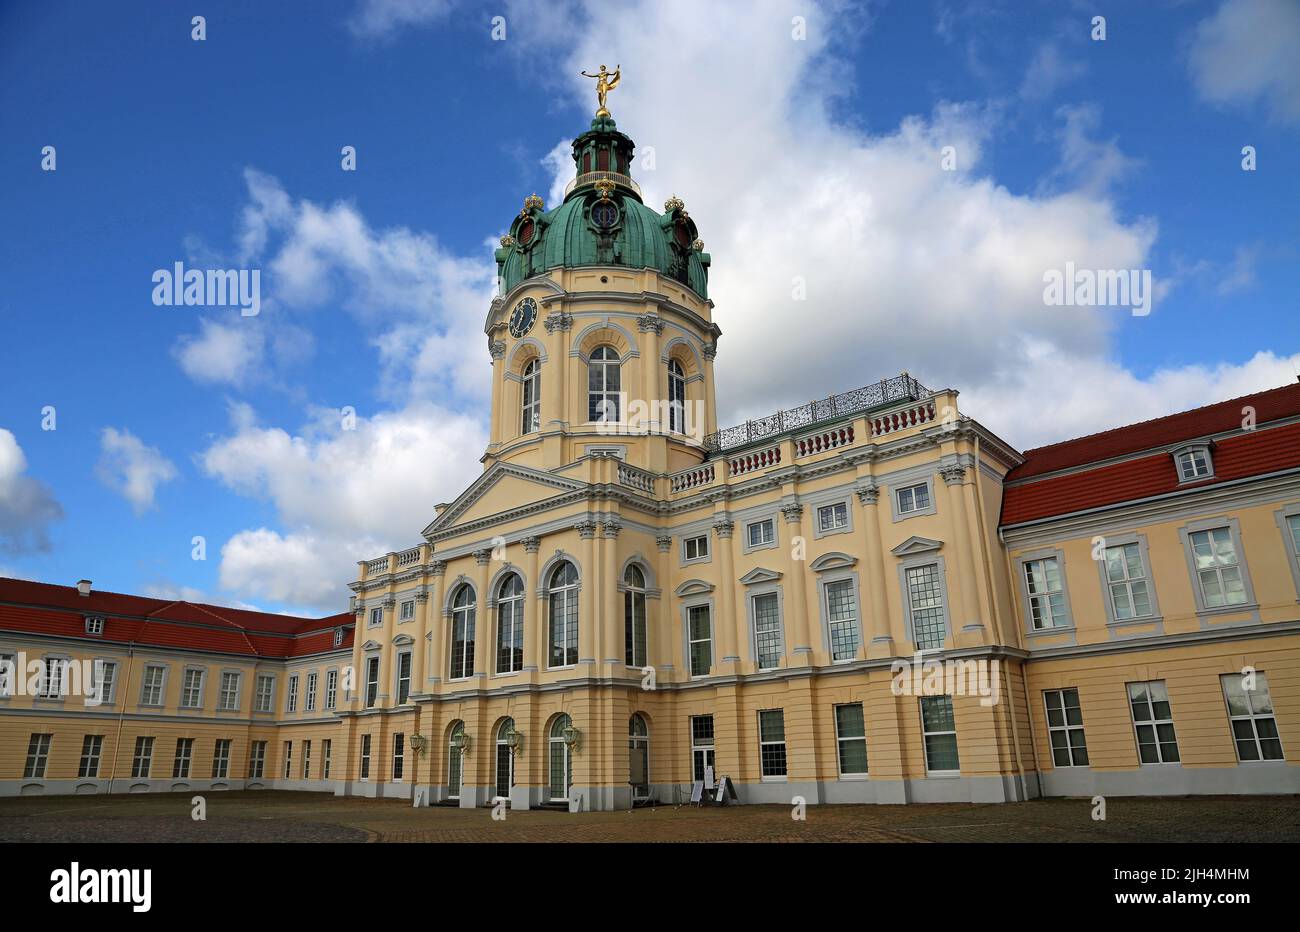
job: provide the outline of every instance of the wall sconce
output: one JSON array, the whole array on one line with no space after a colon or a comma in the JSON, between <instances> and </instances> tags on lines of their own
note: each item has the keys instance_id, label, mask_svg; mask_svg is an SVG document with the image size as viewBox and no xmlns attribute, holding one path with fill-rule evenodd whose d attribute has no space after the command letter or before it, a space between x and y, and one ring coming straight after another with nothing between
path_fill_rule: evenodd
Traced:
<instances>
[{"instance_id":1,"label":"wall sconce","mask_svg":"<svg viewBox=\"0 0 1300 932\"><path fill-rule=\"evenodd\" d=\"M423 735L417 734L413 734L409 740L411 748L418 753L422 753L427 747L427 740Z\"/></svg>"},{"instance_id":2,"label":"wall sconce","mask_svg":"<svg viewBox=\"0 0 1300 932\"><path fill-rule=\"evenodd\" d=\"M570 725L561 730L562 741L572 750L576 750L579 744L581 737L581 731L574 726Z\"/></svg>"},{"instance_id":3,"label":"wall sconce","mask_svg":"<svg viewBox=\"0 0 1300 932\"><path fill-rule=\"evenodd\" d=\"M504 735L504 739L505 743L512 753L516 753L522 748L523 738L523 733L516 730L513 725L509 725Z\"/></svg>"},{"instance_id":4,"label":"wall sconce","mask_svg":"<svg viewBox=\"0 0 1300 932\"><path fill-rule=\"evenodd\" d=\"M450 743L452 749L463 754L468 751L471 743L471 737L463 733L456 733L452 738Z\"/></svg>"}]
</instances>

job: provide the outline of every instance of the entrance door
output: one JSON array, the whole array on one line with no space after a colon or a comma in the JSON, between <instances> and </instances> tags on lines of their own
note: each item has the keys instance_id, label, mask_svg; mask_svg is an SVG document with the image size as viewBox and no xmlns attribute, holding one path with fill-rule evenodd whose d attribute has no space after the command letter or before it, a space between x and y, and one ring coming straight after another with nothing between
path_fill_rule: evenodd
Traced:
<instances>
[{"instance_id":1,"label":"entrance door","mask_svg":"<svg viewBox=\"0 0 1300 932\"><path fill-rule=\"evenodd\" d=\"M496 741L495 796L509 799L511 789L514 784L514 756L506 741L505 736L514 724L512 719L505 719L497 730Z\"/></svg>"},{"instance_id":2,"label":"entrance door","mask_svg":"<svg viewBox=\"0 0 1300 932\"><path fill-rule=\"evenodd\" d=\"M572 781L572 761L571 748L564 742L563 731L571 726L568 714L560 714L551 727L548 744L549 768L549 797L552 802L567 802Z\"/></svg>"},{"instance_id":3,"label":"entrance door","mask_svg":"<svg viewBox=\"0 0 1300 932\"><path fill-rule=\"evenodd\" d=\"M649 778L649 742L648 727L643 717L637 713L630 718L629 729L629 781L632 785L633 798L637 800L647 799L650 795Z\"/></svg>"}]
</instances>

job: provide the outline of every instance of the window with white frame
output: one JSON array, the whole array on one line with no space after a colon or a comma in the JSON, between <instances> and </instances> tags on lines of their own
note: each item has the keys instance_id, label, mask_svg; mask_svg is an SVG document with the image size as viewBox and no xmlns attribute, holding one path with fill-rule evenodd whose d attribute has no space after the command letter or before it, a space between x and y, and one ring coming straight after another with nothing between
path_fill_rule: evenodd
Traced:
<instances>
[{"instance_id":1,"label":"window with white frame","mask_svg":"<svg viewBox=\"0 0 1300 932\"><path fill-rule=\"evenodd\" d=\"M472 675L474 666L476 600L474 590L467 584L462 584L456 592L452 605L451 646L450 669L449 678L453 680L468 678Z\"/></svg>"},{"instance_id":2,"label":"window with white frame","mask_svg":"<svg viewBox=\"0 0 1300 932\"><path fill-rule=\"evenodd\" d=\"M94 636L99 636L103 634L104 628L104 618L97 616L87 616L85 619L85 630L86 634Z\"/></svg>"},{"instance_id":3,"label":"window with white frame","mask_svg":"<svg viewBox=\"0 0 1300 932\"><path fill-rule=\"evenodd\" d=\"M52 733L33 733L30 737L28 750L24 772L24 779L41 779L45 777L52 738Z\"/></svg>"},{"instance_id":4,"label":"window with white frame","mask_svg":"<svg viewBox=\"0 0 1300 932\"><path fill-rule=\"evenodd\" d=\"M212 779L228 779L232 743L231 739L215 739L212 763Z\"/></svg>"},{"instance_id":5,"label":"window with white frame","mask_svg":"<svg viewBox=\"0 0 1300 932\"><path fill-rule=\"evenodd\" d=\"M897 513L901 515L928 510L931 502L928 484L922 483L895 490Z\"/></svg>"},{"instance_id":6,"label":"window with white frame","mask_svg":"<svg viewBox=\"0 0 1300 932\"><path fill-rule=\"evenodd\" d=\"M578 607L579 581L576 569L571 562L564 561L553 570L550 577L548 590L549 610L548 666L554 668L574 665L578 662L579 620Z\"/></svg>"},{"instance_id":7,"label":"window with white frame","mask_svg":"<svg viewBox=\"0 0 1300 932\"><path fill-rule=\"evenodd\" d=\"M315 711L318 680L318 675L315 671L307 673L304 697L304 705L305 711L310 712Z\"/></svg>"},{"instance_id":8,"label":"window with white frame","mask_svg":"<svg viewBox=\"0 0 1300 932\"><path fill-rule=\"evenodd\" d=\"M1234 674L1221 676L1237 756L1240 761L1283 760L1284 755L1276 722L1267 679L1264 673L1257 672L1250 675Z\"/></svg>"},{"instance_id":9,"label":"window with white frame","mask_svg":"<svg viewBox=\"0 0 1300 932\"><path fill-rule=\"evenodd\" d=\"M846 502L839 502L818 507L817 511L818 529L821 533L847 528L849 524L848 506Z\"/></svg>"},{"instance_id":10,"label":"window with white frame","mask_svg":"<svg viewBox=\"0 0 1300 932\"><path fill-rule=\"evenodd\" d=\"M78 770L78 778L98 778L103 745L103 735L84 735L83 744Z\"/></svg>"},{"instance_id":11,"label":"window with white frame","mask_svg":"<svg viewBox=\"0 0 1300 932\"><path fill-rule=\"evenodd\" d=\"M200 708L202 700L203 671L195 669L184 669L180 704L182 708Z\"/></svg>"},{"instance_id":12,"label":"window with white frame","mask_svg":"<svg viewBox=\"0 0 1300 932\"><path fill-rule=\"evenodd\" d=\"M688 562L706 560L709 556L709 538L707 534L683 538L682 545L683 561Z\"/></svg>"},{"instance_id":13,"label":"window with white frame","mask_svg":"<svg viewBox=\"0 0 1300 932\"><path fill-rule=\"evenodd\" d=\"M177 738L173 768L173 779L187 779L190 775L194 738Z\"/></svg>"},{"instance_id":14,"label":"window with white frame","mask_svg":"<svg viewBox=\"0 0 1300 932\"><path fill-rule=\"evenodd\" d=\"M400 605L400 610L399 619L403 622L414 619L415 611L415 600L405 600Z\"/></svg>"},{"instance_id":15,"label":"window with white frame","mask_svg":"<svg viewBox=\"0 0 1300 932\"><path fill-rule=\"evenodd\" d=\"M303 752L301 772L302 779L310 779L312 740L303 740Z\"/></svg>"},{"instance_id":16,"label":"window with white frame","mask_svg":"<svg viewBox=\"0 0 1300 932\"><path fill-rule=\"evenodd\" d=\"M364 781L369 779L370 773L371 741L371 734L363 734L361 740L360 779Z\"/></svg>"},{"instance_id":17,"label":"window with white frame","mask_svg":"<svg viewBox=\"0 0 1300 932\"><path fill-rule=\"evenodd\" d=\"M1032 629L1036 631L1069 626L1069 622L1060 563L1056 556L1026 561L1022 563Z\"/></svg>"},{"instance_id":18,"label":"window with white frame","mask_svg":"<svg viewBox=\"0 0 1300 932\"><path fill-rule=\"evenodd\" d=\"M365 708L373 708L377 704L378 694L380 659L376 655L366 659L366 681Z\"/></svg>"},{"instance_id":19,"label":"window with white frame","mask_svg":"<svg viewBox=\"0 0 1300 932\"><path fill-rule=\"evenodd\" d=\"M162 694L166 667L155 665L146 665L143 673L140 705L157 706L162 706Z\"/></svg>"},{"instance_id":20,"label":"window with white frame","mask_svg":"<svg viewBox=\"0 0 1300 932\"><path fill-rule=\"evenodd\" d=\"M51 657L46 657L43 662L42 673L38 697L45 699L61 698L65 693L68 687L66 674L69 664L65 658Z\"/></svg>"},{"instance_id":21,"label":"window with white frame","mask_svg":"<svg viewBox=\"0 0 1300 932\"><path fill-rule=\"evenodd\" d=\"M611 346L600 346L592 352L589 362L589 422L616 422L620 420L619 414L621 375L619 355Z\"/></svg>"},{"instance_id":22,"label":"window with white frame","mask_svg":"<svg viewBox=\"0 0 1300 932\"><path fill-rule=\"evenodd\" d=\"M148 778L150 775L153 749L154 745L154 736L138 736L135 743L132 764L132 778Z\"/></svg>"},{"instance_id":23,"label":"window with white frame","mask_svg":"<svg viewBox=\"0 0 1300 932\"><path fill-rule=\"evenodd\" d=\"M1300 514L1288 515L1286 520L1290 534L1294 553L1300 556Z\"/></svg>"},{"instance_id":24,"label":"window with white frame","mask_svg":"<svg viewBox=\"0 0 1300 932\"><path fill-rule=\"evenodd\" d=\"M834 710L838 751L839 771L841 776L864 775L868 773L868 766L863 703L848 703L834 706Z\"/></svg>"},{"instance_id":25,"label":"window with white frame","mask_svg":"<svg viewBox=\"0 0 1300 932\"><path fill-rule=\"evenodd\" d=\"M1180 760L1171 708L1165 683L1161 681L1129 683L1127 688L1138 745L1140 762L1144 764L1172 763Z\"/></svg>"},{"instance_id":26,"label":"window with white frame","mask_svg":"<svg viewBox=\"0 0 1300 932\"><path fill-rule=\"evenodd\" d=\"M497 643L495 673L500 674L519 672L523 667L524 643L524 621L525 589L523 581L517 574L511 573L500 584L497 591Z\"/></svg>"},{"instance_id":27,"label":"window with white frame","mask_svg":"<svg viewBox=\"0 0 1300 932\"><path fill-rule=\"evenodd\" d=\"M704 676L710 674L712 659L712 639L710 606L706 604L687 607L689 671L691 676Z\"/></svg>"},{"instance_id":28,"label":"window with white frame","mask_svg":"<svg viewBox=\"0 0 1300 932\"><path fill-rule=\"evenodd\" d=\"M639 566L632 564L625 569L624 578L625 664L631 667L642 668L647 665L646 581L644 573Z\"/></svg>"},{"instance_id":29,"label":"window with white frame","mask_svg":"<svg viewBox=\"0 0 1300 932\"><path fill-rule=\"evenodd\" d=\"M369 626L374 627L382 625L383 621L383 610L382 606L377 606L370 609L369 616Z\"/></svg>"},{"instance_id":30,"label":"window with white frame","mask_svg":"<svg viewBox=\"0 0 1300 932\"><path fill-rule=\"evenodd\" d=\"M226 712L238 709L241 676L238 672L224 671L221 676L218 708Z\"/></svg>"},{"instance_id":31,"label":"window with white frame","mask_svg":"<svg viewBox=\"0 0 1300 932\"><path fill-rule=\"evenodd\" d=\"M1136 541L1105 548L1105 570L1110 602L1114 619L1120 621L1152 615L1152 603L1140 546Z\"/></svg>"},{"instance_id":32,"label":"window with white frame","mask_svg":"<svg viewBox=\"0 0 1300 932\"><path fill-rule=\"evenodd\" d=\"M1074 687L1044 691L1049 739L1055 767L1087 766L1089 764L1078 692Z\"/></svg>"},{"instance_id":33,"label":"window with white frame","mask_svg":"<svg viewBox=\"0 0 1300 932\"><path fill-rule=\"evenodd\" d=\"M249 779L261 779L264 774L267 741L253 741L250 747L249 768L248 773Z\"/></svg>"},{"instance_id":34,"label":"window with white frame","mask_svg":"<svg viewBox=\"0 0 1300 932\"><path fill-rule=\"evenodd\" d=\"M832 661L852 660L856 655L859 646L858 631L857 601L852 579L844 579L826 583L824 587L826 604L828 631Z\"/></svg>"},{"instance_id":35,"label":"window with white frame","mask_svg":"<svg viewBox=\"0 0 1300 932\"><path fill-rule=\"evenodd\" d=\"M1248 598L1243 579L1236 547L1230 527L1226 526L1191 532L1188 537L1192 550L1198 584L1205 608L1218 608L1247 603Z\"/></svg>"},{"instance_id":36,"label":"window with white frame","mask_svg":"<svg viewBox=\"0 0 1300 932\"><path fill-rule=\"evenodd\" d=\"M774 592L755 594L752 599L755 634L755 655L759 671L779 668L782 655L782 635L778 594Z\"/></svg>"},{"instance_id":37,"label":"window with white frame","mask_svg":"<svg viewBox=\"0 0 1300 932\"><path fill-rule=\"evenodd\" d=\"M704 781L707 771L715 767L715 753L714 720L711 714L690 717L692 749L692 772L694 781Z\"/></svg>"},{"instance_id":38,"label":"window with white frame","mask_svg":"<svg viewBox=\"0 0 1300 932\"><path fill-rule=\"evenodd\" d=\"M1212 475L1212 467L1208 448L1198 447L1183 451L1178 453L1177 458L1178 469L1180 482L1186 482L1208 477Z\"/></svg>"},{"instance_id":39,"label":"window with white frame","mask_svg":"<svg viewBox=\"0 0 1300 932\"><path fill-rule=\"evenodd\" d=\"M0 698L10 698L15 694L18 672L16 668L16 661L14 653L0 652Z\"/></svg>"},{"instance_id":40,"label":"window with white frame","mask_svg":"<svg viewBox=\"0 0 1300 932\"><path fill-rule=\"evenodd\" d=\"M283 775L285 779L290 779L292 772L292 754L293 746L291 741L285 741L283 744Z\"/></svg>"},{"instance_id":41,"label":"window with white frame","mask_svg":"<svg viewBox=\"0 0 1300 932\"><path fill-rule=\"evenodd\" d=\"M275 677L271 675L258 675L256 682L256 690L254 710L258 712L271 712L273 708Z\"/></svg>"},{"instance_id":42,"label":"window with white frame","mask_svg":"<svg viewBox=\"0 0 1300 932\"><path fill-rule=\"evenodd\" d=\"M914 642L918 650L942 649L946 636L944 590L939 564L932 563L906 568L904 575Z\"/></svg>"},{"instance_id":43,"label":"window with white frame","mask_svg":"<svg viewBox=\"0 0 1300 932\"><path fill-rule=\"evenodd\" d=\"M402 651L397 656L397 666L396 701L398 705L406 704L410 696L412 661L412 651Z\"/></svg>"},{"instance_id":44,"label":"window with white frame","mask_svg":"<svg viewBox=\"0 0 1300 932\"><path fill-rule=\"evenodd\" d=\"M521 388L521 434L527 434L540 429L540 409L541 405L540 384L540 361L535 358L526 363L522 373Z\"/></svg>"},{"instance_id":45,"label":"window with white frame","mask_svg":"<svg viewBox=\"0 0 1300 932\"><path fill-rule=\"evenodd\" d=\"M405 737L403 732L394 733L393 749L392 772L392 781L399 782L403 780L404 770L405 748Z\"/></svg>"},{"instance_id":46,"label":"window with white frame","mask_svg":"<svg viewBox=\"0 0 1300 932\"><path fill-rule=\"evenodd\" d=\"M668 427L671 432L680 433L685 432L684 419L686 396L686 383L685 374L681 364L678 360L674 359L669 362L668 369L668 406L669 423Z\"/></svg>"},{"instance_id":47,"label":"window with white frame","mask_svg":"<svg viewBox=\"0 0 1300 932\"><path fill-rule=\"evenodd\" d=\"M927 772L946 773L959 772L960 768L953 704L951 695L920 697L920 705Z\"/></svg>"},{"instance_id":48,"label":"window with white frame","mask_svg":"<svg viewBox=\"0 0 1300 932\"><path fill-rule=\"evenodd\" d=\"M761 779L785 778L787 774L787 758L783 709L759 710L759 742Z\"/></svg>"},{"instance_id":49,"label":"window with white frame","mask_svg":"<svg viewBox=\"0 0 1300 932\"><path fill-rule=\"evenodd\" d=\"M776 539L775 524L774 519L768 518L749 523L746 527L748 545L751 549L774 544Z\"/></svg>"},{"instance_id":50,"label":"window with white frame","mask_svg":"<svg viewBox=\"0 0 1300 932\"><path fill-rule=\"evenodd\" d=\"M339 628L334 631L332 645L336 648L341 646L343 641L344 633L343 629Z\"/></svg>"},{"instance_id":51,"label":"window with white frame","mask_svg":"<svg viewBox=\"0 0 1300 932\"><path fill-rule=\"evenodd\" d=\"M288 681L286 709L288 713L293 713L297 711L298 699L298 690L299 678L298 674L291 674Z\"/></svg>"},{"instance_id":52,"label":"window with white frame","mask_svg":"<svg viewBox=\"0 0 1300 932\"><path fill-rule=\"evenodd\" d=\"M332 710L336 708L337 698L338 670L328 670L326 676L326 684L325 709Z\"/></svg>"},{"instance_id":53,"label":"window with white frame","mask_svg":"<svg viewBox=\"0 0 1300 932\"><path fill-rule=\"evenodd\" d=\"M322 779L329 779L331 770L332 743L332 739L324 739L322 747Z\"/></svg>"}]
</instances>

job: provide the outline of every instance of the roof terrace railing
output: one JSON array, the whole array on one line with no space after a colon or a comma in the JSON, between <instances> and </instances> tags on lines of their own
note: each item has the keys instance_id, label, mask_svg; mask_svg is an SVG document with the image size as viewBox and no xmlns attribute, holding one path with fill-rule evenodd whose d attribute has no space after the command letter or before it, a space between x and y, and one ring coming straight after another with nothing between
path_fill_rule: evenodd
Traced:
<instances>
[{"instance_id":1,"label":"roof terrace railing","mask_svg":"<svg viewBox=\"0 0 1300 932\"><path fill-rule=\"evenodd\" d=\"M602 180L608 180L616 185L629 189L641 197L641 190L638 184L628 175L609 171L595 171L578 175L566 185L564 194L566 198L572 191L581 186L590 185Z\"/></svg>"}]
</instances>

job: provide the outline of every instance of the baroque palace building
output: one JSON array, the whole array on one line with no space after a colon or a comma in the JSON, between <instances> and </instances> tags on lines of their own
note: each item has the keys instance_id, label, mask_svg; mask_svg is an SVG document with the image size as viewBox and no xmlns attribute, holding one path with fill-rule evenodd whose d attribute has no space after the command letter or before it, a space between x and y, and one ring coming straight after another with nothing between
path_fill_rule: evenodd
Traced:
<instances>
[{"instance_id":1,"label":"baroque palace building","mask_svg":"<svg viewBox=\"0 0 1300 932\"><path fill-rule=\"evenodd\" d=\"M681 199L647 207L630 172L634 144L603 110L573 145L576 176L555 208L529 196L496 253L500 286L485 323L492 381L491 431L481 476L453 502L436 506L417 546L360 563L349 614L307 619L0 579L0 653L53 672L25 690L17 668L0 703L0 793L86 793L277 787L475 807L504 796L515 809L561 804L596 810L689 799L694 782L727 775L740 802L989 802L1074 794L1295 793L1300 781L1300 384L1020 453L960 409L956 390L929 390L907 374L718 431L713 375L719 336L707 290L710 258ZM102 703L65 693L63 661L98 661Z\"/></svg>"}]
</instances>

